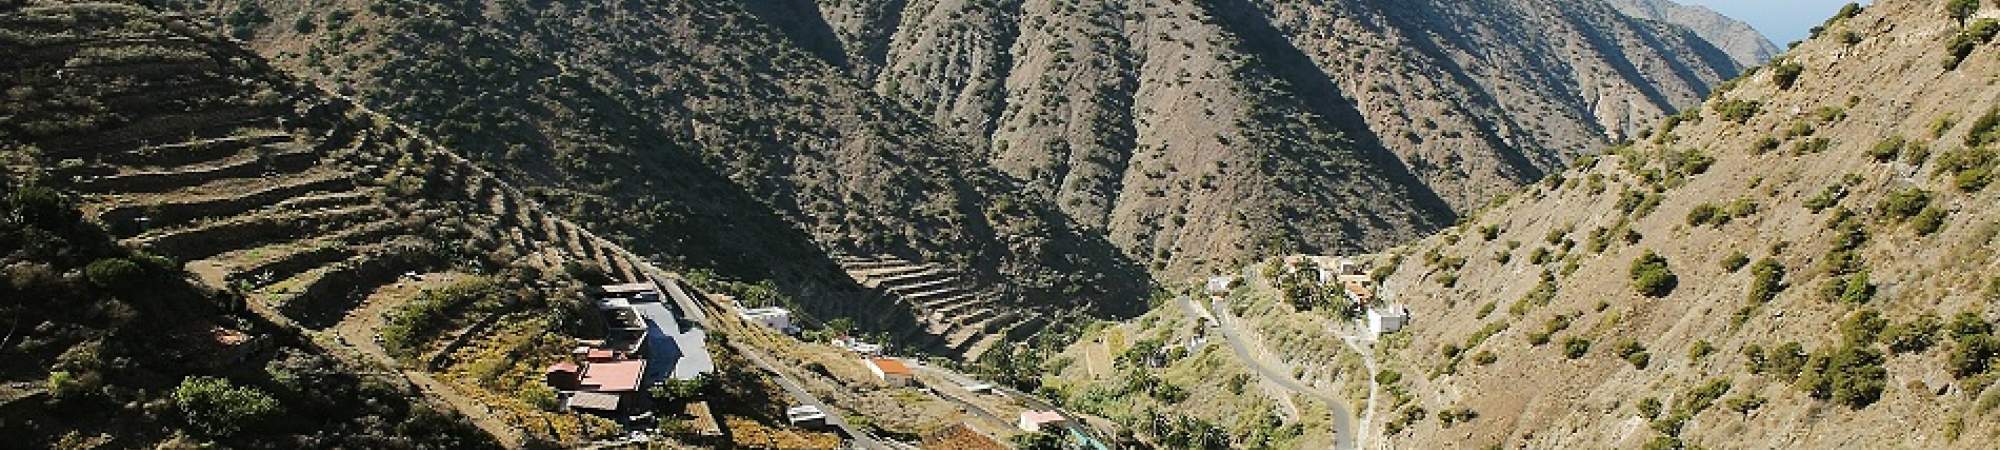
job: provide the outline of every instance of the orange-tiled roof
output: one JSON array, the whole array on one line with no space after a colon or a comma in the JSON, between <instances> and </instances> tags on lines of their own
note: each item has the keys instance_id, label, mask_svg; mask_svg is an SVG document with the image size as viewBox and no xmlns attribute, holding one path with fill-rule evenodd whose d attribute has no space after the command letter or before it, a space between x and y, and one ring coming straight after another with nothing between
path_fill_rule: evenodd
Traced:
<instances>
[{"instance_id":1,"label":"orange-tiled roof","mask_svg":"<svg viewBox=\"0 0 2000 450\"><path fill-rule=\"evenodd\" d=\"M871 358L869 361L885 374L910 375L911 370L900 361L892 358Z\"/></svg>"}]
</instances>

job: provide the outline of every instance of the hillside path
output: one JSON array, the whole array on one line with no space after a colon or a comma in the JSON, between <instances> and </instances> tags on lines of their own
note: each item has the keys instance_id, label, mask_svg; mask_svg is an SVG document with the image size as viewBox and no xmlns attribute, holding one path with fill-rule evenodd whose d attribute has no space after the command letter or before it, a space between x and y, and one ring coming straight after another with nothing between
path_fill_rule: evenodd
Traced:
<instances>
[{"instance_id":1,"label":"hillside path","mask_svg":"<svg viewBox=\"0 0 2000 450\"><path fill-rule=\"evenodd\" d=\"M1302 383L1283 371L1274 368L1257 356L1244 341L1241 330L1236 329L1237 319L1229 314L1219 299L1211 304L1210 312L1215 318L1215 328L1224 338L1225 343L1236 355L1240 361L1261 377L1293 393L1317 400L1327 404L1332 416L1335 450L1355 450L1353 417L1345 402ZM1184 295L1176 297L1176 301L1191 317L1202 317L1201 308Z\"/></svg>"}]
</instances>

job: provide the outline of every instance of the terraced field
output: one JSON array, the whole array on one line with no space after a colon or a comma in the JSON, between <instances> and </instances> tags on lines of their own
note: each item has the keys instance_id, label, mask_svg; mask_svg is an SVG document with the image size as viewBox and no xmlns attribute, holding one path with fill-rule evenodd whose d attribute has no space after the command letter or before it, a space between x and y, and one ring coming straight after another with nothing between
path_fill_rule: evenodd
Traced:
<instances>
[{"instance_id":1,"label":"terraced field","mask_svg":"<svg viewBox=\"0 0 2000 450\"><path fill-rule=\"evenodd\" d=\"M252 310L278 323L323 332L351 352L393 369L403 365L361 345L375 330L353 328L354 323L380 326L380 316L413 295L380 296L362 312L363 301L418 273L520 274L509 281L557 301L571 299L575 282L637 282L656 272L631 253L543 209L537 203L463 159L369 111L268 70L260 58L193 30L188 24L129 5L76 3L26 7L17 14L0 14L0 89L0 159L11 173L78 194L85 214L126 245L180 263L210 288L242 292ZM514 424L496 423L475 404L416 370L405 375L506 442L521 444Z\"/></svg>"},{"instance_id":2,"label":"terraced field","mask_svg":"<svg viewBox=\"0 0 2000 450\"><path fill-rule=\"evenodd\" d=\"M0 70L21 75L9 87L9 110L46 115L43 121L21 121L50 182L86 195L86 211L125 243L183 263L211 287L251 292L253 300L308 328L328 328L364 295L404 274L461 266L484 270L516 263L555 269L568 260L599 269L617 281L640 279L631 255L564 220L542 212L536 204L465 161L339 99L330 99L287 80L243 76L241 72L262 62L248 54L233 53L168 26L141 35L108 19L120 16L116 8L71 4L6 18L5 29L30 31L37 38L8 40Z\"/></svg>"},{"instance_id":3,"label":"terraced field","mask_svg":"<svg viewBox=\"0 0 2000 450\"><path fill-rule=\"evenodd\" d=\"M904 342L933 343L966 360L974 360L996 346L1024 339L1047 325L1045 318L1025 315L1017 309L1008 307L985 295L967 289L970 285L949 269L936 264L914 262L892 255L859 256L855 255L839 255L836 259L844 271L861 285L910 308L917 315L920 328L906 331Z\"/></svg>"}]
</instances>

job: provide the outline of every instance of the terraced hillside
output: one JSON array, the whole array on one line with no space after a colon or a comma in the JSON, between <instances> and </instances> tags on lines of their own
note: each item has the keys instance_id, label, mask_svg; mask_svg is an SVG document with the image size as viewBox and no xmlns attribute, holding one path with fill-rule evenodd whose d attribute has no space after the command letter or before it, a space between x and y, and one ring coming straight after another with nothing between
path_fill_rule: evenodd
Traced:
<instances>
[{"instance_id":1,"label":"terraced hillside","mask_svg":"<svg viewBox=\"0 0 2000 450\"><path fill-rule=\"evenodd\" d=\"M52 2L0 9L0 70L8 74L0 88L0 142L9 172L26 181L75 194L83 217L124 245L185 271L208 289L242 296L249 309L280 328L313 336L319 348L359 367L378 367L441 406L457 409L508 447L540 443L574 446L616 430L601 419L551 412L531 394L545 365L564 355L574 338L596 335L579 295L588 284L646 281L669 275L632 253L550 211L476 166L388 119L278 73L259 56L180 18L133 4ZM782 402L739 402L718 412L769 426L782 423ZM726 369L724 393L772 395L747 363Z\"/></svg>"},{"instance_id":2,"label":"terraced hillside","mask_svg":"<svg viewBox=\"0 0 2000 450\"><path fill-rule=\"evenodd\" d=\"M1176 277L1246 263L1262 253L1375 249L1444 226L1455 215L1633 132L1699 97L1738 69L1721 52L1678 27L1630 18L1599 2L1237 2L943 1L699 2L652 0L635 3L338 1L312 5L258 0L176 0L169 3L223 25L280 65L426 129L507 179L570 211L617 211L590 220L647 251L775 280L789 293L855 295L826 255L889 253L954 265L968 280L1007 303L1134 312L1145 289L1137 272ZM725 238L731 229L756 231L762 248L741 248L731 239L662 239L676 232ZM815 301L818 313L848 300ZM766 272L755 261L789 261Z\"/></svg>"},{"instance_id":3,"label":"terraced hillside","mask_svg":"<svg viewBox=\"0 0 2000 450\"><path fill-rule=\"evenodd\" d=\"M950 269L938 264L912 262L892 255L861 256L837 255L836 260L857 283L913 311L918 318L918 327L898 342L922 343L936 341L946 350L967 360L976 360L997 345L1020 340L1039 331L1049 323L1049 318L1012 305L994 301L991 295L983 295L972 290L970 285Z\"/></svg>"}]
</instances>

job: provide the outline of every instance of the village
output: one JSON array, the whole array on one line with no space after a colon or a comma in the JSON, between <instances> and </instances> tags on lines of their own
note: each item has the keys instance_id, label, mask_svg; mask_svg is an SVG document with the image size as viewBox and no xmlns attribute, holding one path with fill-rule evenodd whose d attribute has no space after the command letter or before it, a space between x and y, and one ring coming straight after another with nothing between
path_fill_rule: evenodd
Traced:
<instances>
[{"instance_id":1,"label":"village","mask_svg":"<svg viewBox=\"0 0 2000 450\"><path fill-rule=\"evenodd\" d=\"M659 414L671 414L677 423L674 438L689 442L725 442L731 432L706 398L691 398L717 370L707 329L717 327L754 336L732 337L731 349L743 351L793 397L784 403L784 422L798 428L838 434L844 448L930 448L1005 449L1010 437L1048 433L1066 448L1104 449L1109 424L1074 415L1030 394L958 373L942 360L888 354L886 344L844 334L807 333L788 308L773 306L749 307L726 295L703 293L676 277L657 277L650 281L597 286L586 294L603 328L602 338L578 340L565 359L547 366L543 381L558 393L559 411L603 417L624 426L621 438L597 443L603 445L646 442L662 430ZM1359 342L1371 343L1410 324L1411 314L1403 305L1386 303L1366 264L1351 258L1296 255L1278 259L1280 273L1261 273L1249 267L1242 274L1210 277L1198 285L1216 307L1234 290L1260 275L1279 285L1303 279L1314 286L1307 292L1338 293L1342 315L1353 318ZM957 421L917 435L886 436L880 428L857 426L844 416L854 404L836 411L822 396L851 403L851 396L878 390L915 393L954 410ZM1208 330L1229 326L1213 308L1197 307ZM1205 333L1183 344L1191 349L1207 344L1212 337ZM677 410L661 411L659 401L682 405ZM734 340L763 341L744 346ZM705 315L704 308L727 314ZM844 379L838 373L856 374Z\"/></svg>"}]
</instances>

